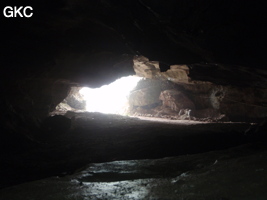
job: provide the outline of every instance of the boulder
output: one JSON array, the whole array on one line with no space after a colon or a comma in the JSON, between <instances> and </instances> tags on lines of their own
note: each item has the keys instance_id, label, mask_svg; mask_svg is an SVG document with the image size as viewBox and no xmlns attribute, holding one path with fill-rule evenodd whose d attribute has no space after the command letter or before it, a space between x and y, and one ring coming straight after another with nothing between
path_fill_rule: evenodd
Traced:
<instances>
[{"instance_id":1,"label":"boulder","mask_svg":"<svg viewBox=\"0 0 267 200\"><path fill-rule=\"evenodd\" d=\"M190 82L190 78L188 77L189 73L189 67L186 65L171 65L169 69L165 72L161 72L160 69L159 62L157 61L149 61L149 59L143 56L135 56L133 60L133 67L136 74L136 75L147 78L152 79L167 80L171 81L175 83L188 83Z\"/></svg>"},{"instance_id":2,"label":"boulder","mask_svg":"<svg viewBox=\"0 0 267 200\"><path fill-rule=\"evenodd\" d=\"M143 77L152 79L156 77L160 72L159 62L157 61L149 61L149 59L143 56L135 56L133 60L133 67L136 74L137 75Z\"/></svg>"},{"instance_id":3,"label":"boulder","mask_svg":"<svg viewBox=\"0 0 267 200\"><path fill-rule=\"evenodd\" d=\"M188 83L190 79L189 80L188 74L189 76L189 69L187 65L171 65L169 70L168 70L165 72L161 72L161 79L166 79L175 83Z\"/></svg>"},{"instance_id":4,"label":"boulder","mask_svg":"<svg viewBox=\"0 0 267 200\"><path fill-rule=\"evenodd\" d=\"M151 105L157 103L159 103L159 99L160 93L161 91L159 87L150 87L146 88L143 88L132 92L129 97L129 101L131 106L146 106Z\"/></svg>"},{"instance_id":5,"label":"boulder","mask_svg":"<svg viewBox=\"0 0 267 200\"><path fill-rule=\"evenodd\" d=\"M86 102L82 96L79 92L79 90L82 88L80 87L72 87L70 92L67 98L65 99L67 104L71 107L75 109L79 109L81 110L85 109L86 103Z\"/></svg>"},{"instance_id":6,"label":"boulder","mask_svg":"<svg viewBox=\"0 0 267 200\"><path fill-rule=\"evenodd\" d=\"M195 109L195 105L194 104L183 92L177 90L171 89L173 90L166 90L161 92L159 99L162 100L163 106L169 107L173 110L179 112L181 108L182 109L187 109L185 108L191 109Z\"/></svg>"}]
</instances>

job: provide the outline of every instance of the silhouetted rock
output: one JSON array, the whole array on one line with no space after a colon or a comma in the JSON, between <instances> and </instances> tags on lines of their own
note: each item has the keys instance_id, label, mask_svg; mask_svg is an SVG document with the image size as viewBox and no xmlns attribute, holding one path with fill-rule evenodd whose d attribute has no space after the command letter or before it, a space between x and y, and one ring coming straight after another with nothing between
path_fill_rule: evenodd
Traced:
<instances>
[{"instance_id":1,"label":"silhouetted rock","mask_svg":"<svg viewBox=\"0 0 267 200\"><path fill-rule=\"evenodd\" d=\"M41 126L43 133L43 137L49 136L56 137L65 133L71 128L71 119L68 118L61 115L57 115L53 116L46 118L43 122Z\"/></svg>"}]
</instances>

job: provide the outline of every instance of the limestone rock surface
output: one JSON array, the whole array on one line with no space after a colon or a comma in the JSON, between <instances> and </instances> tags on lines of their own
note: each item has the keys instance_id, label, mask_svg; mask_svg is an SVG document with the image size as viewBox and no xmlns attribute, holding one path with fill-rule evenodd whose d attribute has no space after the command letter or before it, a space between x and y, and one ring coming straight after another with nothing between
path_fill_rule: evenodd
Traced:
<instances>
[{"instance_id":1,"label":"limestone rock surface","mask_svg":"<svg viewBox=\"0 0 267 200\"><path fill-rule=\"evenodd\" d=\"M157 103L159 102L160 88L151 86L153 87L140 89L135 91L131 93L130 98L130 104L133 106L145 106Z\"/></svg>"},{"instance_id":2,"label":"limestone rock surface","mask_svg":"<svg viewBox=\"0 0 267 200\"><path fill-rule=\"evenodd\" d=\"M159 98L163 101L162 102L164 106L169 107L173 110L178 112L181 110L179 109L184 109L188 108L190 109L194 109L195 107L194 103L183 93L181 91L175 90L166 90L162 92L161 93Z\"/></svg>"}]
</instances>

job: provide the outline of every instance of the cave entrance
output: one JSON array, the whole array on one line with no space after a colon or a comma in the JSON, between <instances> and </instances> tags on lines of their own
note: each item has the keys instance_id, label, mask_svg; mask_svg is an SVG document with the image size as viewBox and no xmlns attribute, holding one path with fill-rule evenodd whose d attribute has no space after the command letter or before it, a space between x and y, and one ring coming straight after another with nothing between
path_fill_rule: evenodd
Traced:
<instances>
[{"instance_id":1,"label":"cave entrance","mask_svg":"<svg viewBox=\"0 0 267 200\"><path fill-rule=\"evenodd\" d=\"M53 153L57 155L61 160L68 160L68 166L59 166L66 171L71 171L79 169L89 163L96 162L104 162L120 160L147 159L151 159L175 156L189 154L193 154L224 149L247 143L247 136L243 133L251 127L249 123L215 122L210 123L207 119L207 116L214 120L221 119L221 114L212 112L211 108L201 110L196 104L199 99L194 100L193 95L186 91L186 86L176 84L166 80L151 79L147 78L146 79L134 76L123 77L110 84L94 89L86 87L72 87L67 98L57 106L55 116L50 117L43 126L45 135L44 140L46 144L51 144ZM211 94L211 99L215 99L220 96L215 89ZM203 115L198 117L196 110ZM189 110L196 111L191 115Z\"/></svg>"},{"instance_id":2,"label":"cave entrance","mask_svg":"<svg viewBox=\"0 0 267 200\"><path fill-rule=\"evenodd\" d=\"M196 123L200 121L204 122L217 121L225 121L225 116L218 111L218 109L213 108L214 106L206 100L210 96L204 97L202 101L195 97L196 95L186 91L183 85L179 85L167 80L153 79L145 78L137 76L128 76L126 77L122 77L113 82L108 85L104 85L99 88L80 87L78 86L72 87L68 95L56 108L50 115L65 115L69 112L79 113L84 112L97 113L112 114L137 117L143 119L158 121L171 120L176 122L174 123ZM201 103L202 108L198 108Z\"/></svg>"},{"instance_id":3,"label":"cave entrance","mask_svg":"<svg viewBox=\"0 0 267 200\"><path fill-rule=\"evenodd\" d=\"M137 76L129 76L125 77L121 77L108 85L104 85L100 88L78 87L72 87L70 92L67 98L56 107L56 111L62 112L71 111L78 111L97 112L107 114L112 114L127 115L129 111L130 107L129 98L130 94L134 89L142 78Z\"/></svg>"}]
</instances>

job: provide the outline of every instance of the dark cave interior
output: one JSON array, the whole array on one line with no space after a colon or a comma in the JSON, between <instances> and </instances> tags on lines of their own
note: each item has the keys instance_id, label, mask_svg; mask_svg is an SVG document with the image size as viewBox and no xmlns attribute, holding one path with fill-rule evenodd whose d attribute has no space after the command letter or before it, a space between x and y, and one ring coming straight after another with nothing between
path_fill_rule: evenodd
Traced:
<instances>
[{"instance_id":1,"label":"dark cave interior","mask_svg":"<svg viewBox=\"0 0 267 200\"><path fill-rule=\"evenodd\" d=\"M87 182L106 182L141 179L146 182L150 178L166 179L174 176L187 183L186 174L191 171L199 176L201 170L208 169L212 162L221 171L220 161L238 171L237 166L245 165L240 172L245 174L244 179L252 177L249 171L252 165L256 166L262 177L267 177L266 161L267 151L266 147L267 91L266 51L267 41L265 26L267 21L266 2L262 1L184 0L131 0L127 1L117 0L64 0L50 1L1 1L1 10L6 6L33 6L33 16L29 18L22 17L10 18L1 17L1 93L0 104L1 110L0 125L0 199L32 199L35 194L28 194L23 197L14 196L11 191L27 191L22 189L32 182L52 177L59 177L58 184L70 176L76 176L89 165L96 171L86 178L73 178L81 184ZM226 183L218 181L222 191L207 192L201 185L206 183L190 181L196 185L196 189L187 189L177 186L164 185L161 193L133 197L125 195L104 197L109 199L245 199L240 193L247 191L247 199L265 199L267 194L263 189L266 184L263 179L252 178L250 183L258 186L249 188L250 181L240 180L245 189L230 195L225 184L234 185L236 181L224 178ZM130 84L130 80L118 83L114 89L109 88L95 101L98 105L86 100L79 90L86 87L92 90L111 84L122 77L140 77L126 95L127 101L120 109L124 109L122 116L119 110L102 113L104 107L115 108L114 102L121 100L120 92ZM115 170L120 161L127 164L119 164L121 171L125 168L134 160L144 166L139 173L121 174ZM105 199L99 194L87 194L82 199ZM47 199L70 199L66 197L48 196ZM96 170L101 169L111 171L104 175ZM105 162L116 163L105 168ZM189 196L198 189L201 194ZM178 196L170 191L180 191ZM218 177L228 176L222 172ZM96 92L88 98L96 97ZM143 191L142 183L138 190ZM93 111L86 109L91 105Z\"/></svg>"}]
</instances>

